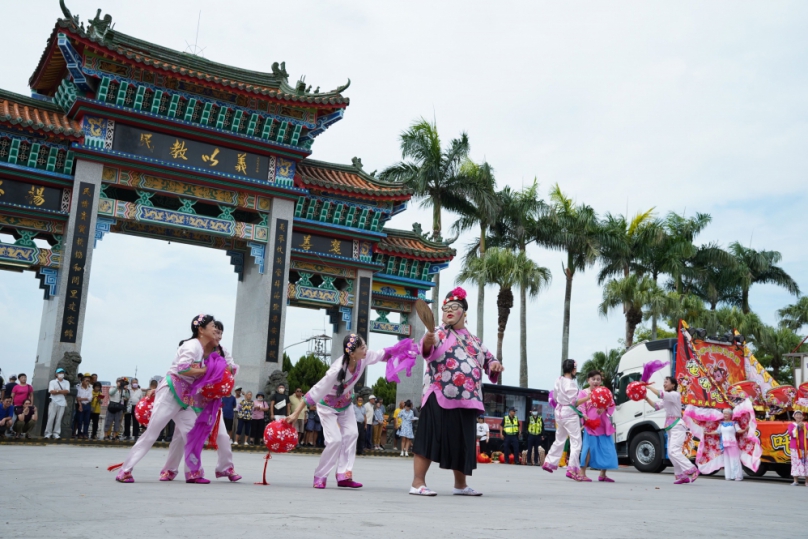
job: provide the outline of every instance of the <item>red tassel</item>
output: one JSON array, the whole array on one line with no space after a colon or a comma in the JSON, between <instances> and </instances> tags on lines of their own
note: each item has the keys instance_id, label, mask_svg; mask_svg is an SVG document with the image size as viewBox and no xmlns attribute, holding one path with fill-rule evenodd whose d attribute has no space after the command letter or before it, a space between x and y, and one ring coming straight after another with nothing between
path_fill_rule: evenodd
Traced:
<instances>
[{"instance_id":1,"label":"red tassel","mask_svg":"<svg viewBox=\"0 0 808 539\"><path fill-rule=\"evenodd\" d=\"M256 482L253 484L260 485L265 485L265 486L269 485L269 484L266 479L266 473L268 462L272 457L271 458L271 454L268 450L268 452L264 459L265 461L263 469L263 478L262 482Z\"/></svg>"},{"instance_id":2,"label":"red tassel","mask_svg":"<svg viewBox=\"0 0 808 539\"><path fill-rule=\"evenodd\" d=\"M222 412L220 408L217 414L216 420L213 428L208 440L208 447L211 449L217 450L218 446L216 441L217 439L219 429L221 414Z\"/></svg>"},{"instance_id":3,"label":"red tassel","mask_svg":"<svg viewBox=\"0 0 808 539\"><path fill-rule=\"evenodd\" d=\"M118 469L122 467L123 463L122 461L121 463L115 464L108 467L107 470L111 472Z\"/></svg>"}]
</instances>

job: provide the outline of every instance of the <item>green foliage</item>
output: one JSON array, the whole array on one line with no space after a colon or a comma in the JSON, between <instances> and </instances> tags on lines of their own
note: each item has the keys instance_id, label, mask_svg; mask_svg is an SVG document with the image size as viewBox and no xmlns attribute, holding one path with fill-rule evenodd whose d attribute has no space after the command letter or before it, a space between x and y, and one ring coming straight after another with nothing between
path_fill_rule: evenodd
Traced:
<instances>
[{"instance_id":1,"label":"green foliage","mask_svg":"<svg viewBox=\"0 0 808 539\"><path fill-rule=\"evenodd\" d=\"M588 387L587 377L587 373L592 370L598 370L603 373L602 377L603 385L612 391L614 390L612 383L617 371L620 360L625 350L621 349L613 349L606 351L599 351L594 353L590 359L585 362L578 370L577 380L581 387Z\"/></svg>"},{"instance_id":2,"label":"green foliage","mask_svg":"<svg viewBox=\"0 0 808 539\"><path fill-rule=\"evenodd\" d=\"M290 357L284 352L283 354L282 371L288 373L292 370L293 366Z\"/></svg>"},{"instance_id":3,"label":"green foliage","mask_svg":"<svg viewBox=\"0 0 808 539\"><path fill-rule=\"evenodd\" d=\"M634 342L635 341L636 343L653 340L651 336L651 329L640 324L636 329ZM658 326L656 339L676 338L677 336L675 331L665 329Z\"/></svg>"},{"instance_id":4,"label":"green foliage","mask_svg":"<svg viewBox=\"0 0 808 539\"><path fill-rule=\"evenodd\" d=\"M379 377L377 381L373 384L372 388L373 395L379 398L383 399L383 403L386 409L391 403L395 404L397 384L393 382L389 382L383 377Z\"/></svg>"},{"instance_id":5,"label":"green foliage","mask_svg":"<svg viewBox=\"0 0 808 539\"><path fill-rule=\"evenodd\" d=\"M284 370L288 373L289 393L293 392L295 388L300 387L305 393L324 376L327 371L329 366L315 356L311 355L304 355L296 363L287 370L287 365L286 361L288 356L284 358Z\"/></svg>"},{"instance_id":6,"label":"green foliage","mask_svg":"<svg viewBox=\"0 0 808 539\"><path fill-rule=\"evenodd\" d=\"M808 296L799 299L799 301L795 304L786 306L778 311L778 315L781 319L780 324L781 326L790 328L794 331L799 331L804 325L808 324Z\"/></svg>"},{"instance_id":7,"label":"green foliage","mask_svg":"<svg viewBox=\"0 0 808 539\"><path fill-rule=\"evenodd\" d=\"M790 329L785 327L776 328L769 326L763 326L756 337L754 343L755 356L759 361L779 383L789 385L793 384L793 367L791 358L786 358L782 355L792 352L799 344L802 338ZM802 345L798 351L806 351L808 345Z\"/></svg>"}]
</instances>

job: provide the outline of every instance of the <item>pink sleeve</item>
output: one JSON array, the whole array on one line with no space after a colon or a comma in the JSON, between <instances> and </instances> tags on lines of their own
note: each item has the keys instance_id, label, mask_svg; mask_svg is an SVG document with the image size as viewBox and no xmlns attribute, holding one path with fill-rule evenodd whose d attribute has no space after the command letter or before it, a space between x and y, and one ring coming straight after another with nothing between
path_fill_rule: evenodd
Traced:
<instances>
[{"instance_id":1,"label":"pink sleeve","mask_svg":"<svg viewBox=\"0 0 808 539\"><path fill-rule=\"evenodd\" d=\"M454 336L446 332L442 327L437 327L435 333L435 337L436 341L432 348L428 354L424 354L423 343L425 337L424 335L418 345L419 351L425 361L430 361L439 357L451 346L456 342Z\"/></svg>"},{"instance_id":2,"label":"pink sleeve","mask_svg":"<svg viewBox=\"0 0 808 539\"><path fill-rule=\"evenodd\" d=\"M498 383L500 372L491 372L490 368L493 363L501 363L481 344L485 353L485 358L484 369L489 378L490 382L494 384Z\"/></svg>"},{"instance_id":3,"label":"pink sleeve","mask_svg":"<svg viewBox=\"0 0 808 539\"><path fill-rule=\"evenodd\" d=\"M368 350L364 359L363 363L365 367L375 364L381 361L386 361L388 358L386 354L385 350L378 351Z\"/></svg>"},{"instance_id":4,"label":"pink sleeve","mask_svg":"<svg viewBox=\"0 0 808 539\"><path fill-rule=\"evenodd\" d=\"M332 389L334 385L337 385L337 381L342 365L342 358L340 357L333 363L321 380L311 387L305 396L306 402L310 405L314 405L325 397Z\"/></svg>"}]
</instances>

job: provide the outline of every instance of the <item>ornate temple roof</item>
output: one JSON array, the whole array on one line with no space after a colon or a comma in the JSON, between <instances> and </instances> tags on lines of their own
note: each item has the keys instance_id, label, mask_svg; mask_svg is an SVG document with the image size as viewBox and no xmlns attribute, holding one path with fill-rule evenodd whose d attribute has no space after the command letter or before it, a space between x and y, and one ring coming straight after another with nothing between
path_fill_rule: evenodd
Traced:
<instances>
[{"instance_id":1,"label":"ornate temple roof","mask_svg":"<svg viewBox=\"0 0 808 539\"><path fill-rule=\"evenodd\" d=\"M323 162L310 159L306 159L299 162L295 179L296 186L303 188L318 188L336 194L348 195L360 198L366 198L403 201L410 200L413 191L401 184L382 181L363 171L361 167L361 160L354 158L354 165L343 165Z\"/></svg>"},{"instance_id":2,"label":"ornate temple roof","mask_svg":"<svg viewBox=\"0 0 808 539\"><path fill-rule=\"evenodd\" d=\"M214 62L192 54L177 51L135 38L112 29L112 19L110 15L100 18L100 10L95 19L88 21L87 28L61 4L66 18L58 20L38 65L29 82L31 88L42 93L51 94L66 74L66 63L57 46L57 35L64 32L74 40L74 45L80 44L104 55L116 57L120 60L154 69L168 71L180 78L195 79L284 101L309 105L343 108L349 104L349 99L340 95L350 83L325 93L313 92L301 81L294 87L289 85L285 64L275 62L272 66L272 74L241 69Z\"/></svg>"},{"instance_id":3,"label":"ornate temple roof","mask_svg":"<svg viewBox=\"0 0 808 539\"><path fill-rule=\"evenodd\" d=\"M79 123L67 117L57 105L10 92L0 89L0 124L6 124L38 133L54 135L58 137L74 140L79 140L84 137Z\"/></svg>"},{"instance_id":4,"label":"ornate temple roof","mask_svg":"<svg viewBox=\"0 0 808 539\"><path fill-rule=\"evenodd\" d=\"M401 256L435 263L449 261L456 255L456 251L446 243L429 240L414 231L405 231L396 229L384 228L387 237L383 239L375 246L374 251L393 256Z\"/></svg>"}]
</instances>

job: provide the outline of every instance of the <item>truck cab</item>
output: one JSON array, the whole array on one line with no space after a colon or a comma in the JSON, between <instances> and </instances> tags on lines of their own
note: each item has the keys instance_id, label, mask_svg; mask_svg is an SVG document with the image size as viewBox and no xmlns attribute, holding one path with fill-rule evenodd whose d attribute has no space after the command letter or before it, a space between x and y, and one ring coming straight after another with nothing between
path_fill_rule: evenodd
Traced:
<instances>
[{"instance_id":1,"label":"truck cab","mask_svg":"<svg viewBox=\"0 0 808 539\"><path fill-rule=\"evenodd\" d=\"M618 457L628 458L639 471L655 473L663 471L667 465L666 440L664 430L665 412L655 410L645 401L636 402L629 399L626 394L626 389L629 383L640 380L644 364L653 360L669 361L669 366L654 373L650 381L654 383L654 387L661 390L665 378L675 371L677 339L663 339L635 344L622 356L613 382L615 402L615 411L612 417L615 428L615 441Z\"/></svg>"}]
</instances>

